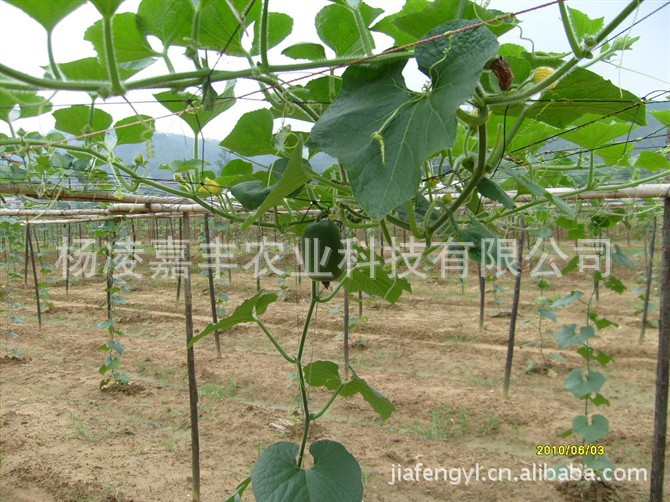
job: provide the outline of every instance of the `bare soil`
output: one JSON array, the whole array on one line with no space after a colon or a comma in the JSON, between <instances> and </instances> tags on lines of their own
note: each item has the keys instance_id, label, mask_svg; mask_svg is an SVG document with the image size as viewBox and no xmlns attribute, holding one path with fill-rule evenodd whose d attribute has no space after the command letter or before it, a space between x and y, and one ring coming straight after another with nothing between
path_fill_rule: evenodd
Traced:
<instances>
[{"instance_id":1,"label":"bare soil","mask_svg":"<svg viewBox=\"0 0 670 502\"><path fill-rule=\"evenodd\" d=\"M526 276L520 309L510 399L503 399L501 389L510 317L498 314L493 295L488 296L485 330L478 330L478 284L473 273L462 290L457 280L413 279L413 293L402 297L397 306L366 300L363 319L351 333L351 363L358 373L398 406L391 418L383 422L359 396L339 399L313 429L309 440L327 438L339 441L357 458L363 470L366 501L499 501L645 500L649 482L576 483L471 481L467 486L443 481L401 481L390 485L392 466L413 467L419 462L428 467L506 467L516 473L535 464L553 466L578 459L536 455L537 445L570 444L576 440L557 438L584 408L564 387L565 375L584 363L574 350L559 351L551 335L540 336L530 322L538 319L534 301L540 292ZM191 500L191 452L183 304L176 302L176 281L142 279L134 283L136 290L123 294L128 303L117 308L118 326L125 332L123 362L132 385L100 390L98 369L105 353L98 351L108 333L95 325L106 318L103 283L100 278L77 282L65 295L62 281L50 288L51 305L38 329L30 290L19 282L10 293L12 301L21 300L25 306L17 312L26 322L12 327L20 336L8 342L24 355L0 357L1 497L3 501L178 501ZM290 366L277 353L256 325L242 324L221 336L222 357L218 359L212 338L203 339L194 349L199 387L202 501L223 500L249 473L261 450L273 442L300 439L299 392ZM604 370L608 380L602 391L612 405L596 410L610 418L610 432L600 443L618 467L650 467L653 421L657 331L649 328L646 341L639 346L634 273L615 269L629 288L622 296L604 289L596 312L620 325L599 332L592 345L611 354L616 361ZM306 315L309 285L297 286L291 278L286 294L269 308L263 319L290 354L296 351L302 321ZM320 306L309 337L305 360L342 360L341 296L330 304ZM228 312L255 292L255 282L248 272L238 272L226 288ZM206 280L200 274L193 279L197 331L211 321ZM589 277L576 275L553 281L546 295L555 299L576 289L591 291ZM555 322L544 321L552 331L567 323L585 324L586 308L574 303ZM512 281L504 279L505 291L498 295L503 310L509 307ZM262 278L264 289L280 291L278 277ZM328 393L312 391L315 408L327 401ZM551 360L549 353L562 354L562 361ZM250 488L244 500L254 500Z\"/></svg>"}]
</instances>

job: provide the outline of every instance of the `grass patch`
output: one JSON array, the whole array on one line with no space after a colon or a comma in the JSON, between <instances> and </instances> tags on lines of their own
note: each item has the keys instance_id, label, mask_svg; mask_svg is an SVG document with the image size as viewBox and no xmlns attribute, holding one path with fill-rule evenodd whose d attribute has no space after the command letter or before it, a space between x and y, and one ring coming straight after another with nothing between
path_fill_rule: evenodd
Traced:
<instances>
[{"instance_id":1,"label":"grass patch","mask_svg":"<svg viewBox=\"0 0 670 502\"><path fill-rule=\"evenodd\" d=\"M199 395L203 397L208 397L214 399L232 398L237 394L239 387L235 380L229 379L227 383L223 385L213 382L209 382L203 385L199 389Z\"/></svg>"}]
</instances>

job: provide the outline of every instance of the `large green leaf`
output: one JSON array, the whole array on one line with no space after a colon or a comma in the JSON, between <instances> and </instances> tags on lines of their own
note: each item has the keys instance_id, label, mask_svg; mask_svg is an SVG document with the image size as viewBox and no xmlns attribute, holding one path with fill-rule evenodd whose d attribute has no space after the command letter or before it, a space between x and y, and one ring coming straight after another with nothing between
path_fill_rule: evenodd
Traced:
<instances>
[{"instance_id":1,"label":"large green leaf","mask_svg":"<svg viewBox=\"0 0 670 502\"><path fill-rule=\"evenodd\" d=\"M214 97L215 103L212 109L206 109L202 105L200 96L186 92L179 92L165 91L160 93L154 94L155 99L171 112L180 113L179 117L187 123L196 136L199 134L202 128L209 122L225 111L232 107L235 103L234 96L234 82L227 85L223 93ZM215 92L210 88L210 92Z\"/></svg>"},{"instance_id":2,"label":"large green leaf","mask_svg":"<svg viewBox=\"0 0 670 502\"><path fill-rule=\"evenodd\" d=\"M277 300L277 295L274 293L267 293L261 290L252 297L245 300L235 310L231 315L224 318L216 323L212 323L191 339L188 345L189 349L191 347L202 338L212 333L230 328L236 325L254 321L255 316L259 316L263 314L271 303Z\"/></svg>"},{"instance_id":3,"label":"large green leaf","mask_svg":"<svg viewBox=\"0 0 670 502\"><path fill-rule=\"evenodd\" d=\"M573 123L584 115L589 113L603 117L614 117L620 120L646 125L645 104L633 94L618 87L608 80L586 69L577 67L560 81L554 89L545 90L541 99L529 108L528 117L533 118L559 128L564 128Z\"/></svg>"},{"instance_id":4,"label":"large green leaf","mask_svg":"<svg viewBox=\"0 0 670 502\"><path fill-rule=\"evenodd\" d=\"M69 133L75 136L96 131L103 131L109 128L112 123L112 116L105 112L99 109L94 109L92 114L89 106L80 105L76 105L70 107L54 111L52 115L55 119L55 128L63 132ZM104 141L105 131L90 137L91 141Z\"/></svg>"},{"instance_id":5,"label":"large green leaf","mask_svg":"<svg viewBox=\"0 0 670 502\"><path fill-rule=\"evenodd\" d=\"M138 9L137 26L143 34L156 36L162 42L164 47L171 45L186 45L185 38L190 37L194 13L194 8L192 0L143 0Z\"/></svg>"},{"instance_id":6,"label":"large green leaf","mask_svg":"<svg viewBox=\"0 0 670 502\"><path fill-rule=\"evenodd\" d=\"M8 3L20 9L34 19L48 31L52 31L57 24L70 13L85 3L85 0L4 0Z\"/></svg>"},{"instance_id":7,"label":"large green leaf","mask_svg":"<svg viewBox=\"0 0 670 502\"><path fill-rule=\"evenodd\" d=\"M415 195L422 177L421 166L429 156L453 143L457 131L456 110L472 94L485 64L496 52L498 45L494 36L485 28L478 28L447 38L427 43L417 47L416 52L420 67L430 70L433 86L429 92L418 94L407 89L402 74L405 63L349 67L343 75L343 89L312 130L310 143L338 158L347 171L356 198L372 218L382 218L390 211ZM467 21L446 24L436 30L441 33L468 25ZM442 51L446 43L451 45L445 56Z\"/></svg>"},{"instance_id":8,"label":"large green leaf","mask_svg":"<svg viewBox=\"0 0 670 502\"><path fill-rule=\"evenodd\" d=\"M268 15L268 28L267 45L268 49L276 46L292 33L293 25L293 17L283 13L270 12ZM260 55L260 31L261 23L257 21L254 25L254 38L250 53L253 55Z\"/></svg>"},{"instance_id":9,"label":"large green leaf","mask_svg":"<svg viewBox=\"0 0 670 502\"><path fill-rule=\"evenodd\" d=\"M353 375L350 381L344 383L341 379L338 365L330 361L316 361L305 366L303 370L305 379L309 385L316 387L322 386L332 391L336 391L343 384L340 394L344 397L348 397L357 394L361 394L365 401L369 403L376 412L385 420L389 418L396 408L394 404L361 378L352 370Z\"/></svg>"},{"instance_id":10,"label":"large green leaf","mask_svg":"<svg viewBox=\"0 0 670 502\"><path fill-rule=\"evenodd\" d=\"M273 137L273 119L272 112L267 109L260 109L246 113L240 117L230 134L220 142L220 146L239 154L247 156L253 156L276 153Z\"/></svg>"},{"instance_id":11,"label":"large green leaf","mask_svg":"<svg viewBox=\"0 0 670 502\"><path fill-rule=\"evenodd\" d=\"M259 19L262 2L251 0L239 0L221 1L217 0L206 3L200 15L199 34L200 47L219 51L223 51L227 54L237 56L243 56L245 51L242 45L242 39L247 27ZM241 26L238 20L247 9L249 8ZM230 9L231 5L235 8L235 13Z\"/></svg>"},{"instance_id":12,"label":"large green leaf","mask_svg":"<svg viewBox=\"0 0 670 502\"><path fill-rule=\"evenodd\" d=\"M158 56L158 54L152 49L147 40L145 35L140 32L137 25L137 15L129 12L115 15L112 21L114 52L117 63L123 63L144 60ZM106 61L103 28L103 21L99 20L86 30L84 39L92 43L101 61Z\"/></svg>"},{"instance_id":13,"label":"large green leaf","mask_svg":"<svg viewBox=\"0 0 670 502\"><path fill-rule=\"evenodd\" d=\"M328 440L320 440L311 444L309 450L313 458L313 467L306 469L298 467L296 459L299 451L299 445L289 442L281 442L270 445L263 452L252 470L251 477L253 490L256 500L267 502L289 501L294 502L358 502L363 500L363 486L360 466L352 455L339 443Z\"/></svg>"},{"instance_id":14,"label":"large green leaf","mask_svg":"<svg viewBox=\"0 0 670 502\"><path fill-rule=\"evenodd\" d=\"M117 145L142 143L150 140L155 132L155 121L152 117L145 115L136 115L122 119L115 123L115 130L117 138Z\"/></svg>"}]
</instances>

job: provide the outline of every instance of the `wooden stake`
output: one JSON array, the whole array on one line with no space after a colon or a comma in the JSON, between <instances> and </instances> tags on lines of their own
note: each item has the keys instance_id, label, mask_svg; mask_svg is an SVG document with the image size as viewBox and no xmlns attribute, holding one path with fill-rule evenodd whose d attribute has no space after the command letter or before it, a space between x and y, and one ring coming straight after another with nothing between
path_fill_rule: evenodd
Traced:
<instances>
[{"instance_id":1,"label":"wooden stake","mask_svg":"<svg viewBox=\"0 0 670 502\"><path fill-rule=\"evenodd\" d=\"M662 227L662 269L659 332L654 427L650 492L650 502L663 502L663 488L667 433L668 392L670 377L670 196L664 201L664 213Z\"/></svg>"},{"instance_id":2,"label":"wooden stake","mask_svg":"<svg viewBox=\"0 0 670 502\"><path fill-rule=\"evenodd\" d=\"M508 344L503 385L503 395L506 400L509 396L509 391L513 358L515 336L516 320L517 320L521 286L523 250L525 232L522 228L518 235L517 246L517 274L515 278L515 282L510 322ZM524 224L522 219L521 225L523 228Z\"/></svg>"},{"instance_id":3,"label":"wooden stake","mask_svg":"<svg viewBox=\"0 0 670 502\"><path fill-rule=\"evenodd\" d=\"M187 349L187 363L190 405L192 468L192 500L195 502L200 502L200 477L199 446L198 409L198 394L196 378L194 351L192 347ZM184 294L186 337L187 347L193 337L193 321L190 259L191 261L190 238L190 225L188 212L183 214L183 232L182 237L185 242L184 251Z\"/></svg>"},{"instance_id":4,"label":"wooden stake","mask_svg":"<svg viewBox=\"0 0 670 502\"><path fill-rule=\"evenodd\" d=\"M176 302L179 303L181 290L182 280L181 274L178 274L177 281L177 283ZM180 244L179 245L181 246L183 242L183 236L182 221L180 218L179 223L179 240ZM166 242L167 240L167 234L168 230L167 227L167 223L166 226Z\"/></svg>"},{"instance_id":5,"label":"wooden stake","mask_svg":"<svg viewBox=\"0 0 670 502\"><path fill-rule=\"evenodd\" d=\"M347 287L344 287L344 315L343 326L344 360L344 366L345 380L349 380L349 370L350 366L349 359L349 291Z\"/></svg>"},{"instance_id":6,"label":"wooden stake","mask_svg":"<svg viewBox=\"0 0 670 502\"><path fill-rule=\"evenodd\" d=\"M208 219L209 221L209 215L205 215L204 221L205 244L207 251L207 264L209 292L212 315L212 321L215 325L218 321L213 274L212 267L212 263L210 247L210 233ZM218 357L222 358L219 332L217 330L214 334L216 348Z\"/></svg>"},{"instance_id":7,"label":"wooden stake","mask_svg":"<svg viewBox=\"0 0 670 502\"><path fill-rule=\"evenodd\" d=\"M36 268L35 257L32 241L32 233L30 225L27 225L27 240L29 248L30 253L30 257L35 287L36 300L38 323L39 328L43 327L42 326L41 303L40 298L39 286Z\"/></svg>"},{"instance_id":8,"label":"wooden stake","mask_svg":"<svg viewBox=\"0 0 670 502\"><path fill-rule=\"evenodd\" d=\"M478 264L478 278L480 298L479 323L479 327L480 331L484 329L485 309L486 287L486 269L482 267L481 260Z\"/></svg>"},{"instance_id":9,"label":"wooden stake","mask_svg":"<svg viewBox=\"0 0 670 502\"><path fill-rule=\"evenodd\" d=\"M638 343L643 343L648 319L648 311L651 288L652 281L655 239L657 220L655 216L653 219L652 229L649 246L644 248L648 251L645 254L647 258L646 269L646 281L642 315L642 324Z\"/></svg>"},{"instance_id":10,"label":"wooden stake","mask_svg":"<svg viewBox=\"0 0 670 502\"><path fill-rule=\"evenodd\" d=\"M71 225L67 223L67 237L65 254L64 258L65 274L65 287L66 295L69 295L70 273L70 265L69 261L70 257L69 255L71 247L72 240L71 233Z\"/></svg>"}]
</instances>

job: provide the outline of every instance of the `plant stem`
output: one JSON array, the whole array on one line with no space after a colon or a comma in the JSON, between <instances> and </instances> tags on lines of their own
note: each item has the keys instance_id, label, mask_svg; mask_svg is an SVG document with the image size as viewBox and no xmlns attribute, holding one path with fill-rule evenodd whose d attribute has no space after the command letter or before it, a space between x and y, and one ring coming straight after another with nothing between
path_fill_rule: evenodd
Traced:
<instances>
[{"instance_id":1,"label":"plant stem","mask_svg":"<svg viewBox=\"0 0 670 502\"><path fill-rule=\"evenodd\" d=\"M559 1L558 5L560 10L562 25L563 23L564 30L574 56L580 59L584 57L584 51L580 45L573 28L571 23L569 14L566 6L564 1Z\"/></svg>"},{"instance_id":2,"label":"plant stem","mask_svg":"<svg viewBox=\"0 0 670 502\"><path fill-rule=\"evenodd\" d=\"M269 66L268 57L268 30L269 4L270 0L264 0L262 5L262 9L260 29L260 50L261 64L264 68Z\"/></svg>"},{"instance_id":3,"label":"plant stem","mask_svg":"<svg viewBox=\"0 0 670 502\"><path fill-rule=\"evenodd\" d=\"M288 354L279 343L261 320L261 319L257 317L255 313L253 315L254 320L265 334L283 358L287 361L292 364L296 364L296 359Z\"/></svg>"},{"instance_id":4,"label":"plant stem","mask_svg":"<svg viewBox=\"0 0 670 502\"><path fill-rule=\"evenodd\" d=\"M315 281L311 281L311 299L304 325L302 335L300 341L297 355L295 359L295 363L297 367L304 414L304 425L302 439L297 463L298 467L302 467L309 429L310 422L309 403L306 385L303 372L302 358L309 327L313 313L318 301L318 283Z\"/></svg>"},{"instance_id":5,"label":"plant stem","mask_svg":"<svg viewBox=\"0 0 670 502\"><path fill-rule=\"evenodd\" d=\"M311 414L310 419L315 420L321 417L325 413L335 400L340 393L344 386L343 382L334 393L326 404L319 412L315 414Z\"/></svg>"},{"instance_id":6,"label":"plant stem","mask_svg":"<svg viewBox=\"0 0 670 502\"><path fill-rule=\"evenodd\" d=\"M427 233L431 235L442 226L461 205L465 203L483 177L486 171L487 135L487 130L486 123L478 127L479 142L478 155L478 163L472 176L457 199L452 204L449 211L446 212L432 225Z\"/></svg>"},{"instance_id":7,"label":"plant stem","mask_svg":"<svg viewBox=\"0 0 670 502\"><path fill-rule=\"evenodd\" d=\"M107 59L107 66L111 83L111 89L113 94L119 95L123 95L125 91L122 85L118 71L114 46L112 22L113 15L105 15L103 18L103 28L105 52Z\"/></svg>"},{"instance_id":8,"label":"plant stem","mask_svg":"<svg viewBox=\"0 0 670 502\"><path fill-rule=\"evenodd\" d=\"M364 50L367 55L372 55L373 49L371 38L368 30L363 19L359 8L351 8L355 19L359 34L361 40L363 45ZM349 5L348 3L345 5Z\"/></svg>"},{"instance_id":9,"label":"plant stem","mask_svg":"<svg viewBox=\"0 0 670 502\"><path fill-rule=\"evenodd\" d=\"M61 79L62 77L61 73L55 60L53 52L52 29L47 31L47 47L48 57L50 65L51 70L55 79Z\"/></svg>"}]
</instances>

